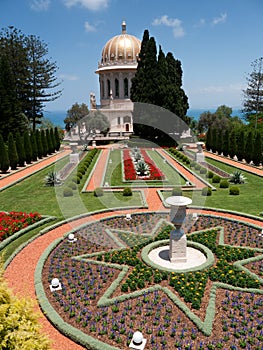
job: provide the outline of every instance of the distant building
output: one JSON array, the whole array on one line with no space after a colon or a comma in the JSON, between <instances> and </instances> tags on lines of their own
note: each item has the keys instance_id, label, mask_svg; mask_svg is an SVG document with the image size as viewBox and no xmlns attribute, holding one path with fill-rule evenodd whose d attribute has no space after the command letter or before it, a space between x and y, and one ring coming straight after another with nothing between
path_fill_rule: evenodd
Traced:
<instances>
[{"instance_id":1,"label":"distant building","mask_svg":"<svg viewBox=\"0 0 263 350\"><path fill-rule=\"evenodd\" d=\"M141 46L141 41L134 36L127 34L125 21L122 21L122 33L114 37L107 41L102 50L101 59L98 64L98 68L95 72L99 75L100 95L100 105L96 105L96 99L94 93L90 93L90 108L91 112L97 109L107 116L110 123L110 127L109 136L119 136L130 135L133 131L133 117L132 119L133 104L130 98L130 91L132 83L132 79L136 73L137 65L137 61Z\"/></svg>"}]
</instances>

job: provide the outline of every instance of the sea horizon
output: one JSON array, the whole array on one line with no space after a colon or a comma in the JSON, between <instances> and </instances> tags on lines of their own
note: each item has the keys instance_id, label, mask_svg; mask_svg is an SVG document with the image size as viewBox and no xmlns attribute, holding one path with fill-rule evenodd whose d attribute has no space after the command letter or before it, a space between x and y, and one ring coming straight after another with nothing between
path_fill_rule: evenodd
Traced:
<instances>
[{"instance_id":1,"label":"sea horizon","mask_svg":"<svg viewBox=\"0 0 263 350\"><path fill-rule=\"evenodd\" d=\"M65 119L67 115L67 111L63 110L55 110L51 111L44 111L44 118L46 118L50 120L55 126L60 126L58 127L64 128L65 124L64 123L64 119ZM201 114L207 111L214 113L217 109L217 107L211 108L207 107L209 108L192 108L188 109L187 114L187 116L192 117L196 120L198 121L199 118ZM235 116L242 117L241 107L234 107L236 108L232 108L232 116Z\"/></svg>"}]
</instances>

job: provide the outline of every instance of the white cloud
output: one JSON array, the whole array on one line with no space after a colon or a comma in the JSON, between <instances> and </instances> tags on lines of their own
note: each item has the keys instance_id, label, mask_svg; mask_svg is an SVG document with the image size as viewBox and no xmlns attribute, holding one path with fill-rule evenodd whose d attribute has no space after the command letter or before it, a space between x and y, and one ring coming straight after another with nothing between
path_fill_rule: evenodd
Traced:
<instances>
[{"instance_id":1,"label":"white cloud","mask_svg":"<svg viewBox=\"0 0 263 350\"><path fill-rule=\"evenodd\" d=\"M68 7L79 5L90 10L95 11L107 8L108 6L109 0L64 0L64 4Z\"/></svg>"},{"instance_id":2,"label":"white cloud","mask_svg":"<svg viewBox=\"0 0 263 350\"><path fill-rule=\"evenodd\" d=\"M49 0L31 0L30 3L30 7L32 10L39 11L47 11L50 5L51 1Z\"/></svg>"},{"instance_id":3,"label":"white cloud","mask_svg":"<svg viewBox=\"0 0 263 350\"><path fill-rule=\"evenodd\" d=\"M84 25L86 31L88 32L92 32L96 31L96 27L92 25L87 21L86 21Z\"/></svg>"},{"instance_id":4,"label":"white cloud","mask_svg":"<svg viewBox=\"0 0 263 350\"><path fill-rule=\"evenodd\" d=\"M65 81L65 80L70 81L74 81L79 80L79 77L74 75L62 74L58 77L61 79Z\"/></svg>"},{"instance_id":5,"label":"white cloud","mask_svg":"<svg viewBox=\"0 0 263 350\"><path fill-rule=\"evenodd\" d=\"M154 19L152 23L152 24L156 26L159 25L163 25L174 28L173 29L173 34L175 38L183 37L185 34L184 30L182 26L182 21L176 18L168 18L168 16L166 15L164 15L159 18Z\"/></svg>"},{"instance_id":6,"label":"white cloud","mask_svg":"<svg viewBox=\"0 0 263 350\"><path fill-rule=\"evenodd\" d=\"M218 17L217 17L212 20L212 24L215 25L222 23L225 23L227 18L227 14L225 13L222 14Z\"/></svg>"},{"instance_id":7,"label":"white cloud","mask_svg":"<svg viewBox=\"0 0 263 350\"><path fill-rule=\"evenodd\" d=\"M198 92L203 93L218 93L227 92L232 93L230 92L240 91L244 88L242 84L240 83L231 83L227 85L210 86L202 87L198 89Z\"/></svg>"}]
</instances>

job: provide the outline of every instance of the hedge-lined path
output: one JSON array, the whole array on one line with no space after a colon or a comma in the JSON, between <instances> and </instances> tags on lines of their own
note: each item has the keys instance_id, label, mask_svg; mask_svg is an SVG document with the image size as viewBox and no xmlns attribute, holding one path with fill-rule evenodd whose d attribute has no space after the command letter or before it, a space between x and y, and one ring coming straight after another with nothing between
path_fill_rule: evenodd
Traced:
<instances>
[{"instance_id":1,"label":"hedge-lined path","mask_svg":"<svg viewBox=\"0 0 263 350\"><path fill-rule=\"evenodd\" d=\"M241 162L236 161L226 157L217 155L206 151L204 151L204 153L205 157L214 159L215 160L219 161L232 166L240 169L260 176L263 177L263 169L258 168Z\"/></svg>"},{"instance_id":2,"label":"hedge-lined path","mask_svg":"<svg viewBox=\"0 0 263 350\"><path fill-rule=\"evenodd\" d=\"M66 156L72 152L69 148L59 152L44 159L42 159L34 163L28 165L6 176L0 177L0 191L15 184L15 183L19 182L37 172L52 164Z\"/></svg>"},{"instance_id":3,"label":"hedge-lined path","mask_svg":"<svg viewBox=\"0 0 263 350\"><path fill-rule=\"evenodd\" d=\"M9 286L17 295L29 297L36 300L34 285L34 272L39 259L49 245L56 239L61 237L71 230L85 223L95 220L99 220L108 216L123 214L132 212L128 209L92 214L84 218L78 219L69 223L65 223L42 236L38 237L30 243L16 255L6 269L4 274ZM52 341L52 350L79 350L84 348L63 335L41 314L39 321L43 326L44 333L47 334ZM204 209L201 213L220 216L220 217L236 219L237 220L247 222L263 227L262 221L255 219L243 217L232 213L220 212ZM148 209L139 210L142 212L152 211L150 208ZM39 306L35 306L37 311L41 312ZM158 195L157 197L153 198L156 203ZM159 200L159 207L160 205L160 198Z\"/></svg>"},{"instance_id":4,"label":"hedge-lined path","mask_svg":"<svg viewBox=\"0 0 263 350\"><path fill-rule=\"evenodd\" d=\"M208 185L189 171L183 166L176 161L173 157L163 150L161 149L158 150L158 151L161 156L165 158L177 169L179 173L183 175L190 183L194 185L196 189L201 189L207 186Z\"/></svg>"}]
</instances>

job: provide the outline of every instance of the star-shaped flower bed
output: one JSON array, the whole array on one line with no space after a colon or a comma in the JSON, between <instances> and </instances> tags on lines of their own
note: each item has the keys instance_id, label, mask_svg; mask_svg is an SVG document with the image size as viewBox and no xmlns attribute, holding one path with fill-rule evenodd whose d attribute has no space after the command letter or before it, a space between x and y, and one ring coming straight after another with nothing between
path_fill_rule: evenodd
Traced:
<instances>
[{"instance_id":1,"label":"star-shaped flower bed","mask_svg":"<svg viewBox=\"0 0 263 350\"><path fill-rule=\"evenodd\" d=\"M143 221L143 213L139 220L141 225L148 223L138 234L138 225L120 218L113 218L92 225L75 233L78 240L72 244L65 239L50 248L51 253L44 266L42 278L50 303L65 321L84 333L107 344L123 349L129 342L134 331L140 329L148 340L146 349L194 348L199 349L214 348L237 346L245 349L250 345L257 349L262 340L262 329L263 281L260 275L260 268L263 258L262 240L259 228L225 219L201 216L188 234L188 241L197 243L212 252L214 257L204 269L197 271L172 272L154 268L146 264L141 254L143 248L153 241L166 241L169 237L168 216L153 214ZM53 277L59 278L62 283L62 291L49 294L48 285ZM90 338L81 336L78 340L84 345L90 344ZM99 246L107 236L107 248ZM128 248L122 247L132 242L136 244ZM97 233L92 235L93 228ZM233 239L235 245L231 245Z\"/></svg>"}]
</instances>

